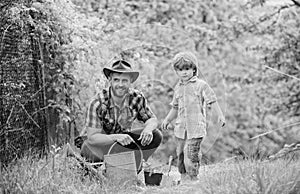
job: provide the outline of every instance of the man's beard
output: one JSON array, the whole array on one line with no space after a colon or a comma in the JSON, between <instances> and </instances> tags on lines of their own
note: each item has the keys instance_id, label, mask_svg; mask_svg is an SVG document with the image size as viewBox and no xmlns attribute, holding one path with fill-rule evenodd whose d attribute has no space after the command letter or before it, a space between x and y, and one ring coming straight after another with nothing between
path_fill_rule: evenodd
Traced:
<instances>
[{"instance_id":1,"label":"man's beard","mask_svg":"<svg viewBox=\"0 0 300 194\"><path fill-rule=\"evenodd\" d=\"M128 88L123 87L119 87L115 88L112 87L112 92L114 96L121 98L122 97L128 92ZM116 92L120 89L124 89L122 91Z\"/></svg>"}]
</instances>

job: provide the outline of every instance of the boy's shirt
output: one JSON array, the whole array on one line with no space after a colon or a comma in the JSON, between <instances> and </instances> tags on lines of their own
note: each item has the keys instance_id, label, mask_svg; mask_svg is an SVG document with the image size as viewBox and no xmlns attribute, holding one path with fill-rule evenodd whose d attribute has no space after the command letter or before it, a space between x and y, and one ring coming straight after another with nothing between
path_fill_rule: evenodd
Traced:
<instances>
[{"instance_id":1,"label":"boy's shirt","mask_svg":"<svg viewBox=\"0 0 300 194\"><path fill-rule=\"evenodd\" d=\"M176 85L173 99L171 103L172 107L178 110L178 115L176 120L174 132L176 137L180 138L185 139L185 132L187 139L196 138L202 137L206 135L206 106L212 103L216 102L217 98L214 92L211 88L205 81L201 80L194 76L186 84L181 81Z\"/></svg>"}]
</instances>

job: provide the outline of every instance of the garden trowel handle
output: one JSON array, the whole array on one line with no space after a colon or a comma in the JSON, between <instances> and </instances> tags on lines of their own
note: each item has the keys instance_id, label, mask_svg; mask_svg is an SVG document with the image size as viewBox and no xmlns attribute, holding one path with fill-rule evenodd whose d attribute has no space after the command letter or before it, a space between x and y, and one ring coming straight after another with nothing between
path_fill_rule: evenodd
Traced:
<instances>
[{"instance_id":1,"label":"garden trowel handle","mask_svg":"<svg viewBox=\"0 0 300 194\"><path fill-rule=\"evenodd\" d=\"M169 177L169 173L171 170L171 165L173 158L172 154L169 158L168 165L168 175Z\"/></svg>"}]
</instances>

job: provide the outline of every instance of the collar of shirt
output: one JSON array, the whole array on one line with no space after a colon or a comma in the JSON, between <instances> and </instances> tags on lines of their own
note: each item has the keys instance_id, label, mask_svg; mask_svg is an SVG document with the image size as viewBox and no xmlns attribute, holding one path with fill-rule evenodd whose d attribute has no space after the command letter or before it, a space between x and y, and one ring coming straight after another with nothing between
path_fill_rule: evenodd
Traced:
<instances>
[{"instance_id":1,"label":"collar of shirt","mask_svg":"<svg viewBox=\"0 0 300 194\"><path fill-rule=\"evenodd\" d=\"M131 94L132 96L133 92L133 91L130 87L128 93L126 94L125 95L121 104L121 106L116 105L112 97L111 90L110 86L109 88L105 89L108 91L108 94L109 108L119 107L117 108L121 109L125 107L129 107L129 100Z\"/></svg>"},{"instance_id":2,"label":"collar of shirt","mask_svg":"<svg viewBox=\"0 0 300 194\"><path fill-rule=\"evenodd\" d=\"M187 82L183 82L182 80L179 81L179 85L186 85L191 82L195 82L197 80L197 76L194 76L190 78Z\"/></svg>"},{"instance_id":3,"label":"collar of shirt","mask_svg":"<svg viewBox=\"0 0 300 194\"><path fill-rule=\"evenodd\" d=\"M126 124L131 124L127 121L129 114L128 116L128 113L127 108L129 107L130 110L129 101L130 95L134 94L132 89L129 89L129 92L126 94L125 95L122 103L120 108L118 105L116 105L112 97L111 89L110 87L103 89L106 91L103 97L104 102L103 103L107 105L108 111L106 115L108 119L113 125L105 130L108 133L120 132L121 128L127 129ZM126 121L125 124L120 120L124 120Z\"/></svg>"}]
</instances>

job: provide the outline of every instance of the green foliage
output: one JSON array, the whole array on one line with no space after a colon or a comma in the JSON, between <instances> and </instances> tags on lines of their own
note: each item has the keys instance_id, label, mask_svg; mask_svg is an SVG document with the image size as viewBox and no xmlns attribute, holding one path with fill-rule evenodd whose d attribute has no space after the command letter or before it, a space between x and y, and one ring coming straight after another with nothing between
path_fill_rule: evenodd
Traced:
<instances>
[{"instance_id":1,"label":"green foliage","mask_svg":"<svg viewBox=\"0 0 300 194\"><path fill-rule=\"evenodd\" d=\"M201 77L211 85L218 95L220 104L228 120L225 131L219 131L215 123L216 118L210 112L208 136L203 146L205 154L211 160L225 158L232 155L232 150L238 148L249 154L255 154L269 149L269 153L276 151L291 134L278 132L267 136L261 141L250 141L249 138L272 128L280 127L283 122L288 124L291 120L286 117L281 117L274 111L282 101L276 98L286 91L278 92L277 80L270 82L269 71L263 66L266 56L269 60L278 53L282 53L279 46L286 48L281 42L284 29L296 29L297 21L292 28L287 28L283 25L291 25L281 20L277 21L278 26L273 24L277 17L273 14L279 8L271 7L256 6L256 2L248 3L237 1L218 1L218 3L209 1L158 1L103 1L99 0L89 1L73 1L77 7L63 1L54 10L60 10L68 4L71 8L69 12L63 15L59 12L60 19L69 18L63 21L65 33L71 42L63 46L64 63L69 67L69 72L75 77L77 92L75 96L83 112L88 103L88 99L96 92L95 83L100 83L100 88L105 85L105 80L100 70L114 58L125 58L132 62L134 66L141 71L141 75L135 86L143 90L158 118L162 120L168 112L172 94L172 90L177 80L170 64L170 59L180 50L190 50L196 53L200 63ZM293 10L287 8L290 22L296 21L297 9ZM286 97L286 104L296 108L297 104L291 105ZM296 87L297 81L293 80L287 84L293 83ZM79 122L83 124L83 114ZM291 32L296 36L299 32ZM276 95L271 98L269 94ZM286 35L287 40L292 40ZM216 137L222 137L216 141ZM274 64L270 65L275 68Z\"/></svg>"},{"instance_id":2,"label":"green foliage","mask_svg":"<svg viewBox=\"0 0 300 194\"><path fill-rule=\"evenodd\" d=\"M177 79L170 65L170 60L178 51L187 50L193 51L199 60L200 78L205 79L214 89L227 120L226 128L221 131L217 125L214 113L209 113L209 121L208 135L203 145L204 156L210 161L220 160L234 155L234 149L240 149L248 156L259 153L267 155L279 149L283 144L295 141L295 127L288 131L280 130L252 142L250 138L267 131L289 125L299 119L299 80L290 76L299 77L299 8L295 3L290 6L276 7L267 5L266 1L240 1L234 0L206 1L159 0L153 1L85 0L61 1L47 0L43 2L37 1L28 1L25 8L16 3L9 12L13 20L31 25L41 34L41 42L45 47L51 63L47 64L46 79L51 85L48 92L49 105L59 112L61 121L76 123L78 132L83 128L85 111L91 97L107 84L101 69L116 58L126 58L141 72L141 76L134 86L143 90L150 104L160 121L166 116ZM24 11L32 12L25 19L20 17ZM62 122L57 127L62 131L64 126ZM279 73L274 70L282 72L288 76ZM171 131L167 136L171 136Z\"/></svg>"}]
</instances>

